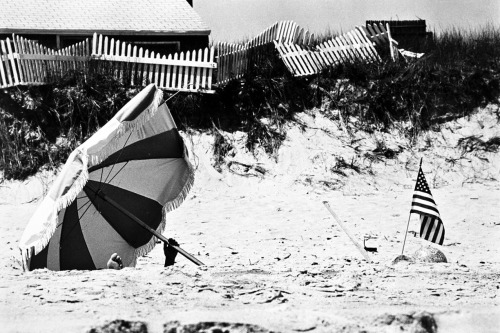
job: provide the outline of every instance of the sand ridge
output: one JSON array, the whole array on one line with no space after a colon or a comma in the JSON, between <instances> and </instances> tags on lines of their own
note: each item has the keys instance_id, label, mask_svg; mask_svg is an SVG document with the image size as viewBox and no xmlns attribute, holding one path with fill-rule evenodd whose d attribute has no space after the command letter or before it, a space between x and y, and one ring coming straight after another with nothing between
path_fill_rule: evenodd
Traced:
<instances>
[{"instance_id":1,"label":"sand ridge","mask_svg":"<svg viewBox=\"0 0 500 333\"><path fill-rule=\"evenodd\" d=\"M44 172L25 182L3 182L0 186L0 254L3 273L0 279L0 318L3 332L82 332L117 319L144 321L150 332L164 332L164 323L180 323L187 329L198 323L215 323L202 325L207 332L224 326L230 332L250 330L249 326L238 326L233 323L253 325L254 330L286 332L383 332L416 331L418 322L429 312L435 318L439 332L495 332L500 326L499 290L500 286L500 184L500 154L478 150L466 153L456 146L460 138L476 135L485 141L500 134L495 106L489 106L471 117L445 124L440 132L427 132L413 147L397 133L347 133L334 122L313 111L298 115L307 128L291 125L286 141L274 160L259 153L255 156L242 148L244 133L224 133L237 149L228 159L263 168L266 174L243 168L225 169L220 174L211 167L211 137L205 134L183 134L197 170L195 184L186 201L170 215L164 235L178 240L181 246L205 263L207 267L197 267L180 256L173 267L164 269L162 247L158 246L147 256L139 259L136 269L54 272L43 269L23 274L19 261L17 243L28 220L53 176ZM442 249L449 263L390 264L400 254L420 157L424 158L424 171L446 227L446 240ZM374 263L367 263L323 205L326 200L360 243L367 236L369 246L376 247L378 252L369 254ZM398 154L393 158L382 157L373 151L380 140ZM406 254L412 254L423 242L409 233L405 249ZM359 173L351 168L339 168L339 158L359 167ZM418 218L413 216L409 230L418 232Z\"/></svg>"}]
</instances>

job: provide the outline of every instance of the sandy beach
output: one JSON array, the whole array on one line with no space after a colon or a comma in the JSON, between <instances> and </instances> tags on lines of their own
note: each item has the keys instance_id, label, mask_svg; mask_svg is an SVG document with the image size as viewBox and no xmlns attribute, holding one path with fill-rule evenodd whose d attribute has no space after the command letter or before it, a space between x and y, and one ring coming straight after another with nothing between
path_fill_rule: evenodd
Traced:
<instances>
[{"instance_id":1,"label":"sandy beach","mask_svg":"<svg viewBox=\"0 0 500 333\"><path fill-rule=\"evenodd\" d=\"M490 105L470 117L443 124L439 131L424 132L416 143L411 143L395 130L391 133L350 132L313 110L298 115L297 120L302 126L291 123L286 140L275 158L260 154L254 155L244 150L243 133L223 133L237 149L225 159L230 165L219 173L212 166L211 135L197 133L183 134L196 170L195 184L185 202L170 215L164 236L175 238L181 246L207 265L199 268L179 255L173 267L164 268L161 243L146 256L139 259L136 268L93 271L22 271L18 243L26 224L55 176L45 171L23 182L3 181L0 185L0 321L3 332L86 332L118 319L145 323L149 332L498 332L500 328L500 153L458 145L465 138L476 137L483 141L500 136L499 107ZM437 247L447 256L448 263L391 263L401 252L420 160L446 229L445 245ZM329 204L358 242L377 248L377 252L368 254L373 262L367 262L324 206L324 200ZM422 246L431 244L414 236L420 228L417 216L412 215L404 253L409 256ZM376 150L381 141L393 154L389 158ZM426 324L434 319L436 330Z\"/></svg>"}]
</instances>

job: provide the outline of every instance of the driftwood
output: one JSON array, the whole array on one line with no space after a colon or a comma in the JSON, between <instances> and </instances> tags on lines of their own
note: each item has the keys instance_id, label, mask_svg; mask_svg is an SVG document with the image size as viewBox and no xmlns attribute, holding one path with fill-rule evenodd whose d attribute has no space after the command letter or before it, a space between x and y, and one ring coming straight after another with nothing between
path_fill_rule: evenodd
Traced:
<instances>
[{"instance_id":1,"label":"driftwood","mask_svg":"<svg viewBox=\"0 0 500 333\"><path fill-rule=\"evenodd\" d=\"M227 164L230 171L241 176L247 176L245 177L254 176L259 176L259 175L260 174L250 174L247 172L254 171L261 174L260 176L264 176L267 171L267 170L260 166L256 165L251 165L243 163L236 161L229 161ZM234 165L236 165L244 168L245 173L241 173L236 171L230 167Z\"/></svg>"}]
</instances>

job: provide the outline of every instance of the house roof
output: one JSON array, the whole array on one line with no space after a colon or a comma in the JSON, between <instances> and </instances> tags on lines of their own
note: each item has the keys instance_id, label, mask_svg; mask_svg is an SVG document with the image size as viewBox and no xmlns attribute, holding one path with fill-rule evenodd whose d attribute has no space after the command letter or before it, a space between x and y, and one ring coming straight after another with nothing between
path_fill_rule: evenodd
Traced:
<instances>
[{"instance_id":1,"label":"house roof","mask_svg":"<svg viewBox=\"0 0 500 333\"><path fill-rule=\"evenodd\" d=\"M176 35L180 34L201 35L210 35L210 30L193 8L184 0L21 0L2 0L0 4L0 33L24 33L74 35L91 34L95 32L104 34L151 35Z\"/></svg>"}]
</instances>

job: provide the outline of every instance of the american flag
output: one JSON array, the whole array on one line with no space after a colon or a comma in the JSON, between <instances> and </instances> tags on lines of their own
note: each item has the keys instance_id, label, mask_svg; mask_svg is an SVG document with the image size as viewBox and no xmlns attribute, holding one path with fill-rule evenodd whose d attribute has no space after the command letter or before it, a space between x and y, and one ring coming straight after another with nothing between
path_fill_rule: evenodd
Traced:
<instances>
[{"instance_id":1,"label":"american flag","mask_svg":"<svg viewBox=\"0 0 500 333\"><path fill-rule=\"evenodd\" d=\"M412 202L410 213L415 213L420 214L421 227L420 232L420 237L429 241L442 245L444 241L445 229L440 217L439 212L428 185L421 167L420 166L414 192Z\"/></svg>"}]
</instances>

